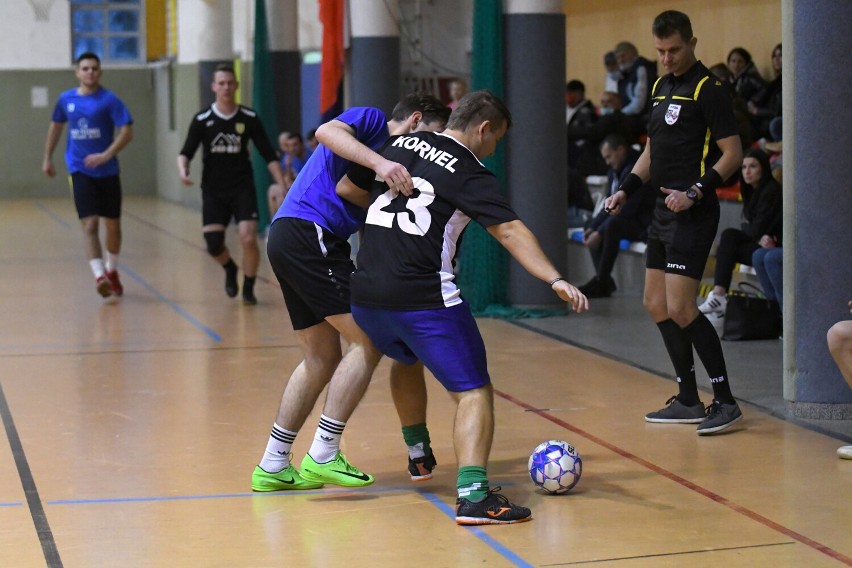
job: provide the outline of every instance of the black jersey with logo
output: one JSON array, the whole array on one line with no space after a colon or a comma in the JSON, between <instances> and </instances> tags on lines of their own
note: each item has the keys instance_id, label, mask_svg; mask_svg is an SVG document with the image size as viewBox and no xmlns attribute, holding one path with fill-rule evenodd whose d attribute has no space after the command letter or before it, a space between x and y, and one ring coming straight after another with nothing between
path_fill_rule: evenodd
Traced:
<instances>
[{"instance_id":1,"label":"black jersey with logo","mask_svg":"<svg viewBox=\"0 0 852 568\"><path fill-rule=\"evenodd\" d=\"M368 307L408 311L450 307L463 301L454 280L453 267L459 237L472 218L485 228L519 218L500 191L495 175L485 168L468 148L448 135L424 132L390 138L379 152L386 158L404 165L411 174L416 189L412 196L395 195L384 182L375 179L374 173L359 166L352 169L349 176L361 188L370 188L372 198L356 263L358 267L351 280L351 299L353 304Z\"/></svg>"},{"instance_id":2,"label":"black jersey with logo","mask_svg":"<svg viewBox=\"0 0 852 568\"><path fill-rule=\"evenodd\" d=\"M687 189L702 177L718 160L722 154L717 145L717 141L738 134L739 130L733 109L733 102L728 89L698 60L688 71L679 77L669 73L660 78L654 86L652 94L652 107L648 130L651 147L651 184L655 188ZM716 202L717 198L714 192L705 192L711 194L703 197L710 202Z\"/></svg>"},{"instance_id":3,"label":"black jersey with logo","mask_svg":"<svg viewBox=\"0 0 852 568\"><path fill-rule=\"evenodd\" d=\"M240 189L249 184L253 184L253 175L248 151L249 141L253 141L258 151L267 163L277 160L276 153L255 111L239 104L236 111L230 116L219 114L214 105L194 116L186 140L180 153L191 160L200 144L202 146L203 166L201 186L203 190L226 193Z\"/></svg>"}]
</instances>

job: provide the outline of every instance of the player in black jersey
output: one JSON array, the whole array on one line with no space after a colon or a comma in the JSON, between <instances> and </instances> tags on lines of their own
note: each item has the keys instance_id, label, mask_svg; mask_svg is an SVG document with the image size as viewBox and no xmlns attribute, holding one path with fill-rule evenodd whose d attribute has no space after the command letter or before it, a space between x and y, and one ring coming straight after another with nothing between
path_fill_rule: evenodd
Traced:
<instances>
[{"instance_id":1,"label":"player in black jersey","mask_svg":"<svg viewBox=\"0 0 852 568\"><path fill-rule=\"evenodd\" d=\"M283 187L284 180L275 151L255 111L236 102L235 97L238 86L233 68L227 65L219 65L214 72L211 87L216 96L215 102L193 118L185 143L177 159L179 175L183 184L189 186L194 183L189 176L189 164L200 144L203 152L202 193L203 232L208 252L226 271L225 291L231 298L238 294L237 267L225 243L225 231L232 217L237 222L243 253L244 280L242 298L245 305L257 304L253 289L260 259L257 237L258 208L251 164L248 151L249 141L253 142L267 164L268 169L275 181Z\"/></svg>"},{"instance_id":2,"label":"player in black jersey","mask_svg":"<svg viewBox=\"0 0 852 568\"><path fill-rule=\"evenodd\" d=\"M617 214L628 196L649 180L659 193L648 239L644 303L660 330L677 375L679 394L669 399L666 408L645 415L648 422L665 423L696 423L699 435L722 432L743 417L731 392L721 343L713 326L696 307L698 288L718 226L720 211L715 189L739 169L742 161L742 149L731 97L726 89L694 55L696 42L688 15L675 11L666 11L656 17L652 29L656 48L663 66L669 73L657 80L652 92L652 107L645 150L619 191L607 199L605 206L612 214ZM714 394L712 404L705 409L698 396L694 367L693 345L709 375Z\"/></svg>"},{"instance_id":3,"label":"player in black jersey","mask_svg":"<svg viewBox=\"0 0 852 568\"><path fill-rule=\"evenodd\" d=\"M373 172L357 166L348 174L356 186L372 191L363 237L351 283L352 316L381 352L408 365L420 359L450 393L458 405L454 425L454 440L458 462L456 522L465 525L518 523L532 519L530 509L512 504L489 485L486 468L494 433L493 392L487 369L484 343L469 307L454 282L453 265L458 239L472 218L482 225L534 276L550 284L555 293L580 313L589 307L585 295L563 279L541 249L535 237L519 219L500 191L497 179L478 159L490 155L511 124L511 116L502 101L486 90L466 94L451 115L444 133L415 133L390 138L379 154L402 165L410 172L416 191L407 197L376 178ZM339 185L338 193L359 203L358 190Z\"/></svg>"}]
</instances>

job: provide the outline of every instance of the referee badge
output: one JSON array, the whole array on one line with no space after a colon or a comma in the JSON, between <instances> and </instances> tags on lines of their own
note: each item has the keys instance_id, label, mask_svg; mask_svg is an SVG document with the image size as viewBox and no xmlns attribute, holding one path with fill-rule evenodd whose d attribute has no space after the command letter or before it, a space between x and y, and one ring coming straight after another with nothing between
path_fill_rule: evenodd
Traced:
<instances>
[{"instance_id":1,"label":"referee badge","mask_svg":"<svg viewBox=\"0 0 852 568\"><path fill-rule=\"evenodd\" d=\"M243 123L236 123L235 128L237 134L243 134L245 130L245 124Z\"/></svg>"},{"instance_id":2,"label":"referee badge","mask_svg":"<svg viewBox=\"0 0 852 568\"><path fill-rule=\"evenodd\" d=\"M676 104L670 104L666 112L665 116L665 120L668 125L674 125L677 121L679 117L680 112L682 105Z\"/></svg>"}]
</instances>

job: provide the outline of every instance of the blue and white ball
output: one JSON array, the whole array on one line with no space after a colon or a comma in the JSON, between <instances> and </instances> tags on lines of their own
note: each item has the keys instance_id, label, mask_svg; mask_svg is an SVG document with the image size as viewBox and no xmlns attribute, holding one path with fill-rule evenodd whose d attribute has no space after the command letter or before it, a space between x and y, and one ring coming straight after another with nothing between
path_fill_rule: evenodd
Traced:
<instances>
[{"instance_id":1,"label":"blue and white ball","mask_svg":"<svg viewBox=\"0 0 852 568\"><path fill-rule=\"evenodd\" d=\"M577 484L582 474L582 460L579 454L571 444L560 440L549 440L538 445L532 453L528 462L529 474L534 484L551 494L561 494L567 492Z\"/></svg>"}]
</instances>

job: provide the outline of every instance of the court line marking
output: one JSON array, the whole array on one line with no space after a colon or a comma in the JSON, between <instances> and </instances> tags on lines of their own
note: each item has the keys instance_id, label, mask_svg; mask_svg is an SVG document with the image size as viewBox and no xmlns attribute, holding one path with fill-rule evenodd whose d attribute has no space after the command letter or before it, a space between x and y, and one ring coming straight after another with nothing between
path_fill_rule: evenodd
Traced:
<instances>
[{"instance_id":1,"label":"court line marking","mask_svg":"<svg viewBox=\"0 0 852 568\"><path fill-rule=\"evenodd\" d=\"M61 568L63 565L29 465L1 384L0 385L0 413L21 483L25 494L26 500L34 526L39 539L45 560L49 568Z\"/></svg>"},{"instance_id":2,"label":"court line marking","mask_svg":"<svg viewBox=\"0 0 852 568\"><path fill-rule=\"evenodd\" d=\"M738 550L745 550L759 548L782 546L796 544L792 541L784 541L786 542L770 543L744 546L730 547L712 548L666 553L651 554L620 557L602 558L591 560L584 560L580 561L540 565L544 568L563 566L570 566L627 560L640 559L645 559L700 554Z\"/></svg>"},{"instance_id":3,"label":"court line marking","mask_svg":"<svg viewBox=\"0 0 852 568\"><path fill-rule=\"evenodd\" d=\"M123 208L122 214L145 226L146 226L177 240L190 247L200 251L206 256L208 254L206 248L193 241L171 232L167 229L140 217L140 216ZM271 280L258 273L256 276L257 280L281 289L276 279Z\"/></svg>"},{"instance_id":4,"label":"court line marking","mask_svg":"<svg viewBox=\"0 0 852 568\"><path fill-rule=\"evenodd\" d=\"M531 568L535 565L529 563L516 554L484 531L483 529L476 526L463 526L469 531L495 551L516 566L527 568ZM450 505L446 503L434 493L426 492L420 494L447 516L455 523L456 510Z\"/></svg>"},{"instance_id":5,"label":"court line marking","mask_svg":"<svg viewBox=\"0 0 852 568\"><path fill-rule=\"evenodd\" d=\"M583 344L547 330L542 330L516 320L503 320L510 324L557 341L600 356L607 359L638 369L671 382L675 382L672 375L634 362L592 346ZM738 401L745 402L772 417L817 433L848 443L852 443L852 438L841 433L829 430L775 410L762 404L738 396ZM712 390L702 385L698 385L699 390L708 394L712 394Z\"/></svg>"},{"instance_id":6,"label":"court line marking","mask_svg":"<svg viewBox=\"0 0 852 568\"><path fill-rule=\"evenodd\" d=\"M795 540L848 566L852 566L852 558L757 513L689 480L663 468L586 431L535 407L505 392L494 388L494 393L501 398L535 414L584 438L624 458L632 461L651 471L724 506L764 526Z\"/></svg>"},{"instance_id":7,"label":"court line marking","mask_svg":"<svg viewBox=\"0 0 852 568\"><path fill-rule=\"evenodd\" d=\"M151 285L143 278L133 271L125 263L118 263L123 272L129 275L137 282L193 325L201 330L212 339L217 342L221 342L223 338L214 331L200 322L199 320L165 296L158 290ZM36 207L44 212L58 223L67 229L71 229L70 225L40 202L36 202Z\"/></svg>"}]
</instances>

